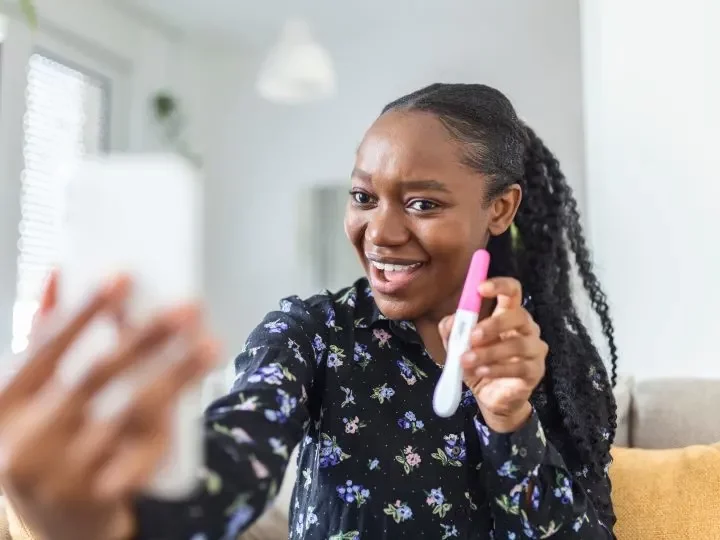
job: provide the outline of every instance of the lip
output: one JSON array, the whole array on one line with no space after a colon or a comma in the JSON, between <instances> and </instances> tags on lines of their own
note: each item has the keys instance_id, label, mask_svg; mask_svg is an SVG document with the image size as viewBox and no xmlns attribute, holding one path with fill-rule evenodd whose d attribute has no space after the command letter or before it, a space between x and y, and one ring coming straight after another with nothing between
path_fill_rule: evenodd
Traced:
<instances>
[{"instance_id":1,"label":"lip","mask_svg":"<svg viewBox=\"0 0 720 540\"><path fill-rule=\"evenodd\" d=\"M369 262L367 271L371 286L374 291L383 295L392 296L399 295L416 281L427 265L427 261L422 261L390 257L384 257L369 253L365 255ZM418 266L397 276L393 280L388 280L384 271L380 270L373 265L372 262L387 264L406 265L413 265L417 264Z\"/></svg>"}]
</instances>

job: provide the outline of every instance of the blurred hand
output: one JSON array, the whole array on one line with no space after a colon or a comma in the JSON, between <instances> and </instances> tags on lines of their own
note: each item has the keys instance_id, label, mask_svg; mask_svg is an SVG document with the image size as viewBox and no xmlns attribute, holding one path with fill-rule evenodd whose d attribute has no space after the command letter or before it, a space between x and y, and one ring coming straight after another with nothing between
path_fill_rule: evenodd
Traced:
<instances>
[{"instance_id":1,"label":"blurred hand","mask_svg":"<svg viewBox=\"0 0 720 540\"><path fill-rule=\"evenodd\" d=\"M109 540L130 538L135 530L130 501L151 479L164 453L169 437L171 409L184 387L199 380L212 368L216 357L215 346L201 327L199 309L194 306L186 306L160 314L154 321L139 329L123 328L117 349L91 367L79 383L71 387L60 384L55 375L63 355L88 325L98 316L112 317L121 313L130 288L127 279L115 280L93 295L82 309L72 318L52 325L55 331L48 333L48 323L56 302L57 276L53 276L48 285L36 320L26 363L16 376L0 392L0 484L16 509L38 535L49 540ZM133 366L158 354L176 337L187 343L183 358L137 388L128 406L112 419L96 420L91 413L91 402L99 392Z\"/></svg>"},{"instance_id":2,"label":"blurred hand","mask_svg":"<svg viewBox=\"0 0 720 540\"><path fill-rule=\"evenodd\" d=\"M496 299L496 306L491 316L479 322L472 334L470 348L461 359L464 370L464 382L472 391L488 426L496 432L512 432L520 428L530 416L532 410L529 400L532 393L544 375L548 345L540 338L540 329L530 314L522 305L522 288L517 280L510 278L496 278L485 281L478 290L483 297ZM450 316L441 321L439 329L446 347L454 316Z\"/></svg>"}]
</instances>

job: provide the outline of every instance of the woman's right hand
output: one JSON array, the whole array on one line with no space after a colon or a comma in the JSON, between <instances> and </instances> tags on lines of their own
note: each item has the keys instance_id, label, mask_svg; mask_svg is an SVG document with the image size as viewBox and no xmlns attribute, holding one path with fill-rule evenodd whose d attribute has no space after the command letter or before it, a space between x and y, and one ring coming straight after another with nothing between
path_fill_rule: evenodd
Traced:
<instances>
[{"instance_id":1,"label":"woman's right hand","mask_svg":"<svg viewBox=\"0 0 720 540\"><path fill-rule=\"evenodd\" d=\"M99 316L113 317L122 311L130 286L126 279L117 279L93 295L80 312L41 340L32 337L27 360L19 372L0 392L0 484L18 513L40 537L50 540L110 540L132 538L134 528L131 501L147 484L157 468L169 440L170 412L182 390L189 384L196 383L213 367L217 356L214 343L203 330L198 307L188 306L165 312L143 328L123 330L116 350L96 363L76 386L61 385L55 376L63 355L88 325ZM114 418L98 420L91 413L91 402L98 393L136 364L150 358L176 337L185 342L184 357L139 387L127 407ZM50 279L34 329L46 328L56 302L57 276Z\"/></svg>"}]
</instances>

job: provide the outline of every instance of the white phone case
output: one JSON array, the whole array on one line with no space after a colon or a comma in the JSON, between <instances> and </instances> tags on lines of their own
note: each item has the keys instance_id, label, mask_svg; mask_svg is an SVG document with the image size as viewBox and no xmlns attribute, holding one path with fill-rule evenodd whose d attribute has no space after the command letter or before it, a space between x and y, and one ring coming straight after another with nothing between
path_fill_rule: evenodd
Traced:
<instances>
[{"instance_id":1,"label":"white phone case","mask_svg":"<svg viewBox=\"0 0 720 540\"><path fill-rule=\"evenodd\" d=\"M66 214L62 230L58 308L64 313L75 311L106 278L120 272L129 274L134 282L128 312L130 324L142 324L162 309L200 299L202 295L202 198L201 181L195 169L179 157L171 155L129 154L87 159L83 162L68 184ZM203 460L201 388L188 389L181 397L173 415L172 436L168 452L148 490L148 494L165 499L186 497L197 485L198 472ZM116 326L109 320L101 319L92 324L68 353L61 366L61 376L70 384L81 376L98 357L112 349L116 343ZM164 367L160 361L142 364L102 392L94 404L94 413L102 418L118 413L130 400L135 390Z\"/></svg>"}]
</instances>

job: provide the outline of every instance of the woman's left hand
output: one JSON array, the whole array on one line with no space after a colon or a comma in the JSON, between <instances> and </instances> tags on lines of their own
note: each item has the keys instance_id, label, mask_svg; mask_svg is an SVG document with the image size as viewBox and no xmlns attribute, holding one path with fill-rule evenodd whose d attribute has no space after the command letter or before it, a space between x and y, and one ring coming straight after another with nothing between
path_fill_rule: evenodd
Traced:
<instances>
[{"instance_id":1,"label":"woman's left hand","mask_svg":"<svg viewBox=\"0 0 720 540\"><path fill-rule=\"evenodd\" d=\"M544 375L548 345L540 338L540 328L529 313L522 305L522 287L515 278L492 278L480 285L479 292L483 297L497 300L493 314L478 323L472 334L470 349L462 357L465 384L472 390L487 426L497 432L513 432L520 428L530 417L532 410L529 399L533 391ZM443 320L440 325L440 332L445 344L452 326L452 316Z\"/></svg>"}]
</instances>

